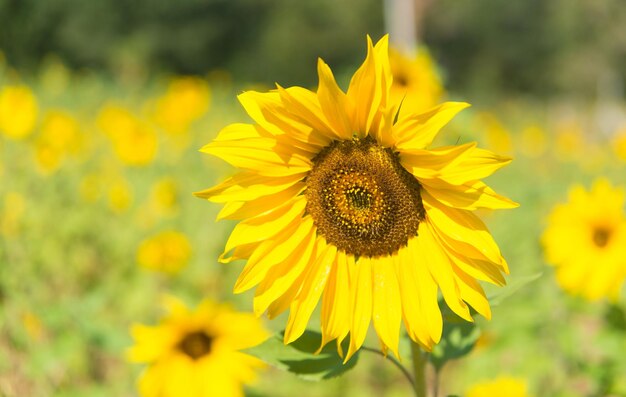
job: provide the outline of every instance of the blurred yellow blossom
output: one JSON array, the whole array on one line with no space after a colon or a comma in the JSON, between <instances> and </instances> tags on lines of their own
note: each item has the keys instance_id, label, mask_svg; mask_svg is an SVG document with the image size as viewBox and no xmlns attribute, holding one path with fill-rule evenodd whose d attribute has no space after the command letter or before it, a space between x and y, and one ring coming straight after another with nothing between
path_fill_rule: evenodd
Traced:
<instances>
[{"instance_id":1,"label":"blurred yellow blossom","mask_svg":"<svg viewBox=\"0 0 626 397\"><path fill-rule=\"evenodd\" d=\"M138 166L146 165L152 162L156 154L158 145L158 138L156 133L148 124L134 116L131 112L126 109L116 105L108 104L100 112L97 122L98 126L102 129L110 140L114 150L119 159L127 165Z\"/></svg>"},{"instance_id":2,"label":"blurred yellow blossom","mask_svg":"<svg viewBox=\"0 0 626 397\"><path fill-rule=\"evenodd\" d=\"M136 323L131 330L135 345L129 349L128 356L131 361L148 365L138 382L139 392L142 397L198 397L203 396L244 397L243 385L251 383L256 379L256 370L265 366L260 360L240 351L255 346L264 341L269 335L262 325L261 321L251 313L236 312L229 306L206 300L200 303L196 309L190 310L179 300L169 296L165 303L168 313L155 327Z\"/></svg>"},{"instance_id":3,"label":"blurred yellow blossom","mask_svg":"<svg viewBox=\"0 0 626 397\"><path fill-rule=\"evenodd\" d=\"M442 98L445 94L441 79L437 72L435 63L425 47L418 48L416 56L410 57L403 54L398 50L390 48L389 57L390 66L393 79L391 90L392 102L399 103L402 101L401 113L418 113L429 109L440 103Z\"/></svg>"},{"instance_id":4,"label":"blurred yellow blossom","mask_svg":"<svg viewBox=\"0 0 626 397\"><path fill-rule=\"evenodd\" d=\"M476 116L476 123L477 121L479 131L484 131L485 142L488 148L496 152L503 153L511 153L513 148L510 133L493 113L489 112L479 112Z\"/></svg>"},{"instance_id":5,"label":"blurred yellow blossom","mask_svg":"<svg viewBox=\"0 0 626 397\"><path fill-rule=\"evenodd\" d=\"M548 218L548 225L542 237L547 262L557 267L557 280L563 289L574 294L579 294L590 300L595 300L605 297L616 300L619 296L622 285L626 277L626 218L624 212L624 189L614 188L606 179L598 179L593 185L591 191L587 191L582 185L576 185L571 189L567 203L557 205Z\"/></svg>"},{"instance_id":6,"label":"blurred yellow blossom","mask_svg":"<svg viewBox=\"0 0 626 397\"><path fill-rule=\"evenodd\" d=\"M37 341L41 341L44 335L44 329L40 319L33 312L29 311L25 311L22 315L22 322L27 335L33 340Z\"/></svg>"},{"instance_id":7,"label":"blurred yellow blossom","mask_svg":"<svg viewBox=\"0 0 626 397\"><path fill-rule=\"evenodd\" d=\"M621 160L626 161L626 125L624 128L620 129L615 135L613 139L612 146L616 154Z\"/></svg>"},{"instance_id":8,"label":"blurred yellow blossom","mask_svg":"<svg viewBox=\"0 0 626 397\"><path fill-rule=\"evenodd\" d=\"M35 143L35 156L37 163L42 171L49 173L55 171L60 165L63 160L68 154L76 152L79 146L80 135L78 122L68 113L60 110L51 110L47 114L43 122L41 132Z\"/></svg>"},{"instance_id":9,"label":"blurred yellow blossom","mask_svg":"<svg viewBox=\"0 0 626 397\"><path fill-rule=\"evenodd\" d=\"M523 379L506 376L501 376L494 380L477 383L470 388L465 395L465 397L529 397L526 381Z\"/></svg>"},{"instance_id":10,"label":"blurred yellow blossom","mask_svg":"<svg viewBox=\"0 0 626 397\"><path fill-rule=\"evenodd\" d=\"M137 252L137 261L139 265L147 269L172 274L176 273L183 267L187 265L191 256L191 245L185 235L176 231L166 231L155 235L143 241L139 246Z\"/></svg>"},{"instance_id":11,"label":"blurred yellow blossom","mask_svg":"<svg viewBox=\"0 0 626 397\"><path fill-rule=\"evenodd\" d=\"M200 78L187 76L189 77L178 77L171 80L166 93L157 100L155 117L158 124L167 132L174 134L180 134L187 131L191 123L198 119L207 111L210 101L211 96L209 87L206 81Z\"/></svg>"},{"instance_id":12,"label":"blurred yellow blossom","mask_svg":"<svg viewBox=\"0 0 626 397\"><path fill-rule=\"evenodd\" d=\"M15 237L19 232L21 220L26 208L26 201L24 197L20 192L10 191L4 195L4 200L0 220L0 234L6 237Z\"/></svg>"},{"instance_id":13,"label":"blurred yellow blossom","mask_svg":"<svg viewBox=\"0 0 626 397\"><path fill-rule=\"evenodd\" d=\"M121 178L114 181L108 185L108 203L109 207L113 212L117 213L121 213L125 211L129 208L132 203L133 199L133 194L131 188L128 184L124 179Z\"/></svg>"},{"instance_id":14,"label":"blurred yellow blossom","mask_svg":"<svg viewBox=\"0 0 626 397\"><path fill-rule=\"evenodd\" d=\"M29 135L33 130L37 121L38 109L37 101L33 93L30 88L24 85L17 86L5 86L0 92L0 132L5 134L8 138L15 139L21 139Z\"/></svg>"},{"instance_id":15,"label":"blurred yellow blossom","mask_svg":"<svg viewBox=\"0 0 626 397\"><path fill-rule=\"evenodd\" d=\"M581 153L584 146L583 133L581 126L575 121L571 120L558 123L555 128L555 140L556 154L561 161L567 161L580 160L579 154Z\"/></svg>"},{"instance_id":16,"label":"blurred yellow blossom","mask_svg":"<svg viewBox=\"0 0 626 397\"><path fill-rule=\"evenodd\" d=\"M536 125L532 125L523 129L521 136L521 141L519 147L520 152L527 157L534 158L541 156L547 151L547 140L545 131L540 127Z\"/></svg>"},{"instance_id":17,"label":"blurred yellow blossom","mask_svg":"<svg viewBox=\"0 0 626 397\"><path fill-rule=\"evenodd\" d=\"M152 204L157 213L164 214L170 214L174 212L178 209L178 202L179 190L178 185L174 178L166 177L156 182L152 187L151 196Z\"/></svg>"}]
</instances>

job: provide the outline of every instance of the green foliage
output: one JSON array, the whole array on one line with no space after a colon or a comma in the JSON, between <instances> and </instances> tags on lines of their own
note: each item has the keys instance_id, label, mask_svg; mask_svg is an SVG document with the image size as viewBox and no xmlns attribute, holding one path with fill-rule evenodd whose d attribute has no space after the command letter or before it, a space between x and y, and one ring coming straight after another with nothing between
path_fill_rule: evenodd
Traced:
<instances>
[{"instance_id":1,"label":"green foliage","mask_svg":"<svg viewBox=\"0 0 626 397\"><path fill-rule=\"evenodd\" d=\"M358 360L358 352L344 365L343 358L339 356L335 343L330 343L318 352L322 339L320 333L308 330L298 339L287 346L283 342L283 333L277 333L262 344L245 351L278 368L292 373L306 380L315 381L330 379L341 375L355 366ZM347 351L347 343L344 343L344 352Z\"/></svg>"},{"instance_id":2,"label":"green foliage","mask_svg":"<svg viewBox=\"0 0 626 397\"><path fill-rule=\"evenodd\" d=\"M430 355L430 359L437 371L440 371L447 362L454 359L458 359L465 356L471 352L477 341L480 336L480 330L475 323L469 322L459 317L446 306L444 303L440 304L444 323L442 335L440 343L434 347Z\"/></svg>"},{"instance_id":3,"label":"green foliage","mask_svg":"<svg viewBox=\"0 0 626 397\"><path fill-rule=\"evenodd\" d=\"M488 297L491 306L494 307L499 305L506 299L521 289L525 287L529 284L540 278L543 274L543 271L538 273L526 276L513 277L509 277L509 280L506 286L496 292Z\"/></svg>"}]
</instances>

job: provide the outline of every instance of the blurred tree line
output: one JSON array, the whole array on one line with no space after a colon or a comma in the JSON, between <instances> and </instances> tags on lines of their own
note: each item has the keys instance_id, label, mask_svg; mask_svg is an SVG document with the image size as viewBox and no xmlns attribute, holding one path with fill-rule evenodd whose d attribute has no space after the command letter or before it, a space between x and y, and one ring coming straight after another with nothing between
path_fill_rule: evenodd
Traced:
<instances>
[{"instance_id":1,"label":"blurred tree line","mask_svg":"<svg viewBox=\"0 0 626 397\"><path fill-rule=\"evenodd\" d=\"M65 0L0 0L0 46L11 64L21 70L34 70L47 55L54 53L73 69L88 68L116 73L129 69L144 72L172 72L199 75L216 68L230 70L237 80L288 84L315 85L315 60L320 55L336 69L353 67L363 59L363 37L367 32L376 39L384 33L382 0L177 0L109 0L103 1ZM583 95L594 94L601 82L620 82L626 78L626 8L623 0L481 0L469 1L447 0L416 0L429 2L423 17L421 37L443 67L448 85L452 90L468 92L509 92L545 96L576 93Z\"/></svg>"}]
</instances>

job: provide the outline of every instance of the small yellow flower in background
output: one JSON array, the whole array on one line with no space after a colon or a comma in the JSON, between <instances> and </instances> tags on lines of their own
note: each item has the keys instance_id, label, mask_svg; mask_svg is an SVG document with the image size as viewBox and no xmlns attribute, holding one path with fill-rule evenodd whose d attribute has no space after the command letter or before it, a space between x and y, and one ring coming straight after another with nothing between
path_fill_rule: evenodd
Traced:
<instances>
[{"instance_id":1,"label":"small yellow flower in background","mask_svg":"<svg viewBox=\"0 0 626 397\"><path fill-rule=\"evenodd\" d=\"M26 208L26 198L19 192L10 191L5 194L1 213L0 214L0 235L7 237L14 237L19 233L21 220Z\"/></svg>"},{"instance_id":2,"label":"small yellow flower in background","mask_svg":"<svg viewBox=\"0 0 626 397\"><path fill-rule=\"evenodd\" d=\"M580 155L584 147L583 131L580 125L575 120L570 120L564 121L558 123L555 128L555 140L556 154L561 161L575 161L580 160Z\"/></svg>"},{"instance_id":3,"label":"small yellow flower in background","mask_svg":"<svg viewBox=\"0 0 626 397\"><path fill-rule=\"evenodd\" d=\"M439 104L445 93L440 76L437 72L435 63L425 47L420 47L417 52L417 56L409 57L403 54L398 50L391 48L389 52L389 59L391 72L393 76L393 81L390 92L392 97L393 102L399 103L403 100L402 105L401 112L415 113L427 110Z\"/></svg>"},{"instance_id":4,"label":"small yellow flower in background","mask_svg":"<svg viewBox=\"0 0 626 397\"><path fill-rule=\"evenodd\" d=\"M162 97L157 100L155 117L158 124L166 131L173 134L181 134L187 131L191 123L195 121L205 114L208 109L211 97L209 87L206 81L197 77L179 77L172 80L169 84L167 92Z\"/></svg>"},{"instance_id":5,"label":"small yellow flower in background","mask_svg":"<svg viewBox=\"0 0 626 397\"><path fill-rule=\"evenodd\" d=\"M521 140L519 148L520 152L527 157L534 158L541 156L547 151L547 139L545 131L541 127L534 125L524 128L521 134Z\"/></svg>"},{"instance_id":6,"label":"small yellow flower in background","mask_svg":"<svg viewBox=\"0 0 626 397\"><path fill-rule=\"evenodd\" d=\"M22 315L22 322L27 335L33 340L37 341L41 341L44 336L44 328L42 324L40 319L34 313L30 311L25 311Z\"/></svg>"},{"instance_id":7,"label":"small yellow flower in background","mask_svg":"<svg viewBox=\"0 0 626 397\"><path fill-rule=\"evenodd\" d=\"M626 126L619 130L615 135L612 142L612 146L616 154L621 160L626 161Z\"/></svg>"},{"instance_id":8,"label":"small yellow flower in background","mask_svg":"<svg viewBox=\"0 0 626 397\"><path fill-rule=\"evenodd\" d=\"M114 212L119 214L125 212L131 205L133 201L133 193L129 184L122 178L118 178L111 181L108 185L108 189L107 196L109 208Z\"/></svg>"},{"instance_id":9,"label":"small yellow flower in background","mask_svg":"<svg viewBox=\"0 0 626 397\"><path fill-rule=\"evenodd\" d=\"M258 319L252 314L237 312L228 306L205 300L194 310L190 310L180 301L170 297L165 304L169 312L157 326L135 325L130 329L136 344L128 350L128 357L133 362L144 363L148 366L139 380L138 387L142 397L197 397L202 396L243 397L243 385L252 383L256 377L256 370L265 366L261 361L239 351L257 345L267 339L268 334Z\"/></svg>"},{"instance_id":10,"label":"small yellow flower in background","mask_svg":"<svg viewBox=\"0 0 626 397\"><path fill-rule=\"evenodd\" d=\"M477 383L470 388L465 395L465 397L529 397L527 385L524 379L506 376L501 376L494 380Z\"/></svg>"},{"instance_id":11,"label":"small yellow flower in background","mask_svg":"<svg viewBox=\"0 0 626 397\"><path fill-rule=\"evenodd\" d=\"M220 158L243 171L215 187L196 193L199 197L225 204L217 218L241 220L230 236L220 260L249 259L234 288L236 294L255 287L254 311L259 315L267 311L270 319L290 308L284 339L287 344L301 337L317 305L321 301L322 344L351 336L346 361L362 346L371 322L384 348L397 355L402 321L412 340L430 350L442 337L442 315L438 305L438 290L452 310L467 321L473 321L469 306L490 319L490 305L477 279L503 286L508 266L483 222L473 212L479 208L496 209L513 208L519 205L498 194L481 181L512 160L476 147L475 141L457 146L429 148L440 129L469 104L446 102L423 113L406 113L393 123L399 105L390 94L393 79L389 64L387 35L374 46L368 36L366 60L352 78L347 92L340 90L327 63L318 60L319 87L316 93L300 87L279 88L268 93L244 92L238 99L256 124L235 123L226 127L202 151Z\"/></svg>"},{"instance_id":12,"label":"small yellow flower in background","mask_svg":"<svg viewBox=\"0 0 626 397\"><path fill-rule=\"evenodd\" d=\"M147 269L173 274L188 264L191 256L191 244L185 235L176 231L166 231L155 235L143 241L138 248L137 253L137 260L139 265Z\"/></svg>"},{"instance_id":13,"label":"small yellow flower in background","mask_svg":"<svg viewBox=\"0 0 626 397\"><path fill-rule=\"evenodd\" d=\"M487 112L479 112L476 116L477 129L483 132L486 145L492 150L502 153L510 153L513 151L513 147L510 133L493 113Z\"/></svg>"},{"instance_id":14,"label":"small yellow flower in background","mask_svg":"<svg viewBox=\"0 0 626 397\"><path fill-rule=\"evenodd\" d=\"M161 214L170 214L177 211L179 203L179 189L178 184L174 178L166 177L156 182L152 188L151 195L152 205L157 212Z\"/></svg>"},{"instance_id":15,"label":"small yellow flower in background","mask_svg":"<svg viewBox=\"0 0 626 397\"><path fill-rule=\"evenodd\" d=\"M0 132L9 138L14 139L21 139L29 135L33 130L37 121L38 109L37 101L34 94L29 87L22 85L18 86L5 86L0 92Z\"/></svg>"},{"instance_id":16,"label":"small yellow flower in background","mask_svg":"<svg viewBox=\"0 0 626 397\"><path fill-rule=\"evenodd\" d=\"M43 121L40 135L37 138L34 146L35 154L35 158L40 169L48 173L55 171L61 164L67 155L77 152L80 145L80 138L79 123L69 114L60 110L51 110L47 114Z\"/></svg>"},{"instance_id":17,"label":"small yellow flower in background","mask_svg":"<svg viewBox=\"0 0 626 397\"><path fill-rule=\"evenodd\" d=\"M110 140L117 157L125 164L133 166L141 166L146 165L152 162L156 155L158 144L158 137L156 133L148 124L136 117L128 110L119 106L108 104L100 112L97 122L98 126L102 129Z\"/></svg>"},{"instance_id":18,"label":"small yellow flower in background","mask_svg":"<svg viewBox=\"0 0 626 397\"><path fill-rule=\"evenodd\" d=\"M550 264L556 266L557 282L568 292L581 295L591 300L607 297L614 300L618 298L622 284L626 276L626 218L624 214L624 189L613 188L607 180L601 179L595 182L589 192L579 185L575 186L571 189L568 203L557 205L548 218L548 225L542 237L546 260Z\"/></svg>"}]
</instances>

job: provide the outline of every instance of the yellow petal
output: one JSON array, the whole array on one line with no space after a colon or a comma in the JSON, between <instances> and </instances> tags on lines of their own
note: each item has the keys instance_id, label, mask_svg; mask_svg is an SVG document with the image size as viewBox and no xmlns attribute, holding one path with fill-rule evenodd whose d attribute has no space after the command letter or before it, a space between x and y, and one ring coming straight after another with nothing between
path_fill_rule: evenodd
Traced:
<instances>
[{"instance_id":1,"label":"yellow petal","mask_svg":"<svg viewBox=\"0 0 626 397\"><path fill-rule=\"evenodd\" d=\"M355 281L351 287L352 291L352 297L351 301L352 313L349 348L343 363L348 361L352 356L362 345L366 337L372 315L372 270L371 259L368 257L360 257L356 264Z\"/></svg>"},{"instance_id":2,"label":"yellow petal","mask_svg":"<svg viewBox=\"0 0 626 397\"><path fill-rule=\"evenodd\" d=\"M489 303L483 289L477 281L453 265L453 269L457 279L457 283L463 300L469 304L475 310L484 317L489 320L491 319L491 311Z\"/></svg>"},{"instance_id":3,"label":"yellow petal","mask_svg":"<svg viewBox=\"0 0 626 397\"><path fill-rule=\"evenodd\" d=\"M337 249L334 245L327 245L323 250L317 261L309 268L301 288L290 307L290 314L285 331L284 340L285 344L291 343L303 334L310 317L317 304L326 285L329 273L336 257ZM320 239L318 244L325 240Z\"/></svg>"},{"instance_id":4,"label":"yellow petal","mask_svg":"<svg viewBox=\"0 0 626 397\"><path fill-rule=\"evenodd\" d=\"M201 151L218 157L235 167L255 172L260 175L271 176L283 176L303 173L311 170L311 162L307 154L296 152L293 148L289 148L282 145L275 139L271 138L253 138L249 139L222 141L214 141L204 146Z\"/></svg>"},{"instance_id":5,"label":"yellow petal","mask_svg":"<svg viewBox=\"0 0 626 397\"><path fill-rule=\"evenodd\" d=\"M416 149L400 152L400 159L403 166L418 179L431 179L436 178L442 175L442 171L456 162L460 162L463 156L474 149L476 145L475 141L461 145L455 146L446 146L430 150L422 149Z\"/></svg>"},{"instance_id":6,"label":"yellow petal","mask_svg":"<svg viewBox=\"0 0 626 397\"><path fill-rule=\"evenodd\" d=\"M394 130L394 135L396 138L396 148L401 150L422 149L430 145L440 130L460 111L470 106L469 104L461 102L446 102L426 112L417 115L411 114L407 117L400 119L396 124Z\"/></svg>"},{"instance_id":7,"label":"yellow petal","mask_svg":"<svg viewBox=\"0 0 626 397\"><path fill-rule=\"evenodd\" d=\"M352 78L347 93L347 95L355 105L353 118L355 123L355 130L360 138L367 136L370 132L373 120L378 114L381 107L381 88L378 79L376 62L373 45L370 37L368 35L367 40L368 51L366 59L359 69L355 73Z\"/></svg>"},{"instance_id":8,"label":"yellow petal","mask_svg":"<svg viewBox=\"0 0 626 397\"><path fill-rule=\"evenodd\" d=\"M458 185L481 179L489 176L499 169L508 164L513 160L509 157L499 156L490 151L477 148L473 148L470 152L463 156L459 162L444 168L438 177L446 182L454 185Z\"/></svg>"},{"instance_id":9,"label":"yellow petal","mask_svg":"<svg viewBox=\"0 0 626 397\"><path fill-rule=\"evenodd\" d=\"M278 109L282 106L279 94L275 92L270 92L264 93L253 91L247 91L237 96L240 102L250 117L258 124L273 135L278 135L284 132L275 125L269 122L266 118L266 114Z\"/></svg>"},{"instance_id":10,"label":"yellow petal","mask_svg":"<svg viewBox=\"0 0 626 397\"><path fill-rule=\"evenodd\" d=\"M282 177L271 177L259 175L253 172L242 172L211 188L195 193L196 196L214 202L247 201L254 200L260 197L274 194L285 190L298 183L306 176L306 173L295 174Z\"/></svg>"},{"instance_id":11,"label":"yellow petal","mask_svg":"<svg viewBox=\"0 0 626 397\"><path fill-rule=\"evenodd\" d=\"M392 256L393 265L396 272L399 286L399 290L402 303L402 316L405 327L410 338L430 350L434 343L428 331L427 319L421 307L419 287L414 276L414 269L417 265L414 261L413 255L410 253L410 249L407 247L398 251L398 255ZM435 285L434 294L432 299L437 299L437 290Z\"/></svg>"},{"instance_id":12,"label":"yellow petal","mask_svg":"<svg viewBox=\"0 0 626 397\"><path fill-rule=\"evenodd\" d=\"M270 270L255 292L253 304L255 314L260 315L267 310L271 303L281 297L292 286L301 284L298 280L305 274L307 269L315 259L316 254L313 250L315 246L316 236L316 231L309 216L307 221L303 222L304 226L309 228L309 232L293 252L289 259L281 263Z\"/></svg>"},{"instance_id":13,"label":"yellow petal","mask_svg":"<svg viewBox=\"0 0 626 397\"><path fill-rule=\"evenodd\" d=\"M293 118L310 127L318 134L311 135L312 142L321 146L327 146L335 135L332 128L323 113L316 94L302 87L294 87L284 88L277 86L278 91L281 99L289 109Z\"/></svg>"},{"instance_id":14,"label":"yellow petal","mask_svg":"<svg viewBox=\"0 0 626 397\"><path fill-rule=\"evenodd\" d=\"M464 245L468 245L472 248L479 251L482 255L490 261L496 264L500 264L502 260L499 248L493 239L485 224L475 215L470 211L447 207L438 202L428 192L424 192L422 196L427 215L438 235L447 235L446 242L450 239L457 241Z\"/></svg>"},{"instance_id":15,"label":"yellow petal","mask_svg":"<svg viewBox=\"0 0 626 397\"><path fill-rule=\"evenodd\" d=\"M462 318L468 321L473 321L467 306L461 297L459 288L456 282L451 266L450 259L444 251L434 235L428 218L425 222L420 223L419 230L419 234L417 239L424 262L425 262L432 277L441 289L446 304L458 315Z\"/></svg>"},{"instance_id":16,"label":"yellow petal","mask_svg":"<svg viewBox=\"0 0 626 397\"><path fill-rule=\"evenodd\" d=\"M276 193L259 197L253 200L244 202L236 201L227 202L217 215L216 220L229 219L239 220L254 217L276 208L279 203L283 203L299 195L305 189L305 184L299 181L292 186Z\"/></svg>"},{"instance_id":17,"label":"yellow petal","mask_svg":"<svg viewBox=\"0 0 626 397\"><path fill-rule=\"evenodd\" d=\"M399 344L399 331L402 313L398 281L394 269L392 257L382 257L371 260L373 273L372 278L372 323L383 344L387 347L399 358L398 346Z\"/></svg>"},{"instance_id":18,"label":"yellow petal","mask_svg":"<svg viewBox=\"0 0 626 397\"><path fill-rule=\"evenodd\" d=\"M217 141L230 141L243 140L257 138L263 137L258 133L260 132L251 124L238 123L234 123L225 127L219 132L217 136L214 140Z\"/></svg>"},{"instance_id":19,"label":"yellow petal","mask_svg":"<svg viewBox=\"0 0 626 397\"><path fill-rule=\"evenodd\" d=\"M355 265L354 260L349 260L344 251L338 251L336 258L336 262L331 270L327 284L323 294L322 303L321 319L322 339L320 349L324 347L326 343L334 339L342 339L348 334L350 327L350 286L354 283L352 279Z\"/></svg>"},{"instance_id":20,"label":"yellow petal","mask_svg":"<svg viewBox=\"0 0 626 397\"><path fill-rule=\"evenodd\" d=\"M224 252L221 256L220 260L224 259L226 253L230 252L234 248L241 245L259 242L265 240L274 236L290 224L302 217L306 204L306 200L303 196L298 196L272 211L241 222L234 228L226 244Z\"/></svg>"},{"instance_id":21,"label":"yellow petal","mask_svg":"<svg viewBox=\"0 0 626 397\"><path fill-rule=\"evenodd\" d=\"M307 217L305 221L301 222L299 220L280 231L276 236L261 243L251 256L236 282L234 289L235 294L241 293L253 287L261 282L272 268L278 266L285 261L293 262L292 255L297 254L297 248L304 249L301 244L311 232L313 225L311 218Z\"/></svg>"},{"instance_id":22,"label":"yellow petal","mask_svg":"<svg viewBox=\"0 0 626 397\"><path fill-rule=\"evenodd\" d=\"M416 283L419 297L418 303L424 316L423 319L423 325L426 327L430 337L430 343L423 346L426 350L431 350L433 345L439 342L442 334L443 322L442 316L438 302L438 287L430 272L424 259L424 253L421 249L419 242L419 237L411 239L408 243L408 257L414 259L408 263ZM422 321L422 319L415 319L412 321Z\"/></svg>"},{"instance_id":23,"label":"yellow petal","mask_svg":"<svg viewBox=\"0 0 626 397\"><path fill-rule=\"evenodd\" d=\"M328 65L322 60L318 58L318 68L319 84L317 94L322 111L332 128L334 133L339 139L346 140L352 139L353 130L351 121L349 117L350 111L350 105L349 100L337 85L332 72Z\"/></svg>"},{"instance_id":24,"label":"yellow petal","mask_svg":"<svg viewBox=\"0 0 626 397\"><path fill-rule=\"evenodd\" d=\"M449 184L441 180L435 179L425 179L420 181L423 187L434 199L447 206L467 210L475 210L480 208L495 209L502 209L517 208L519 204L503 196L499 195L481 181L475 181L466 183L458 186Z\"/></svg>"}]
</instances>

